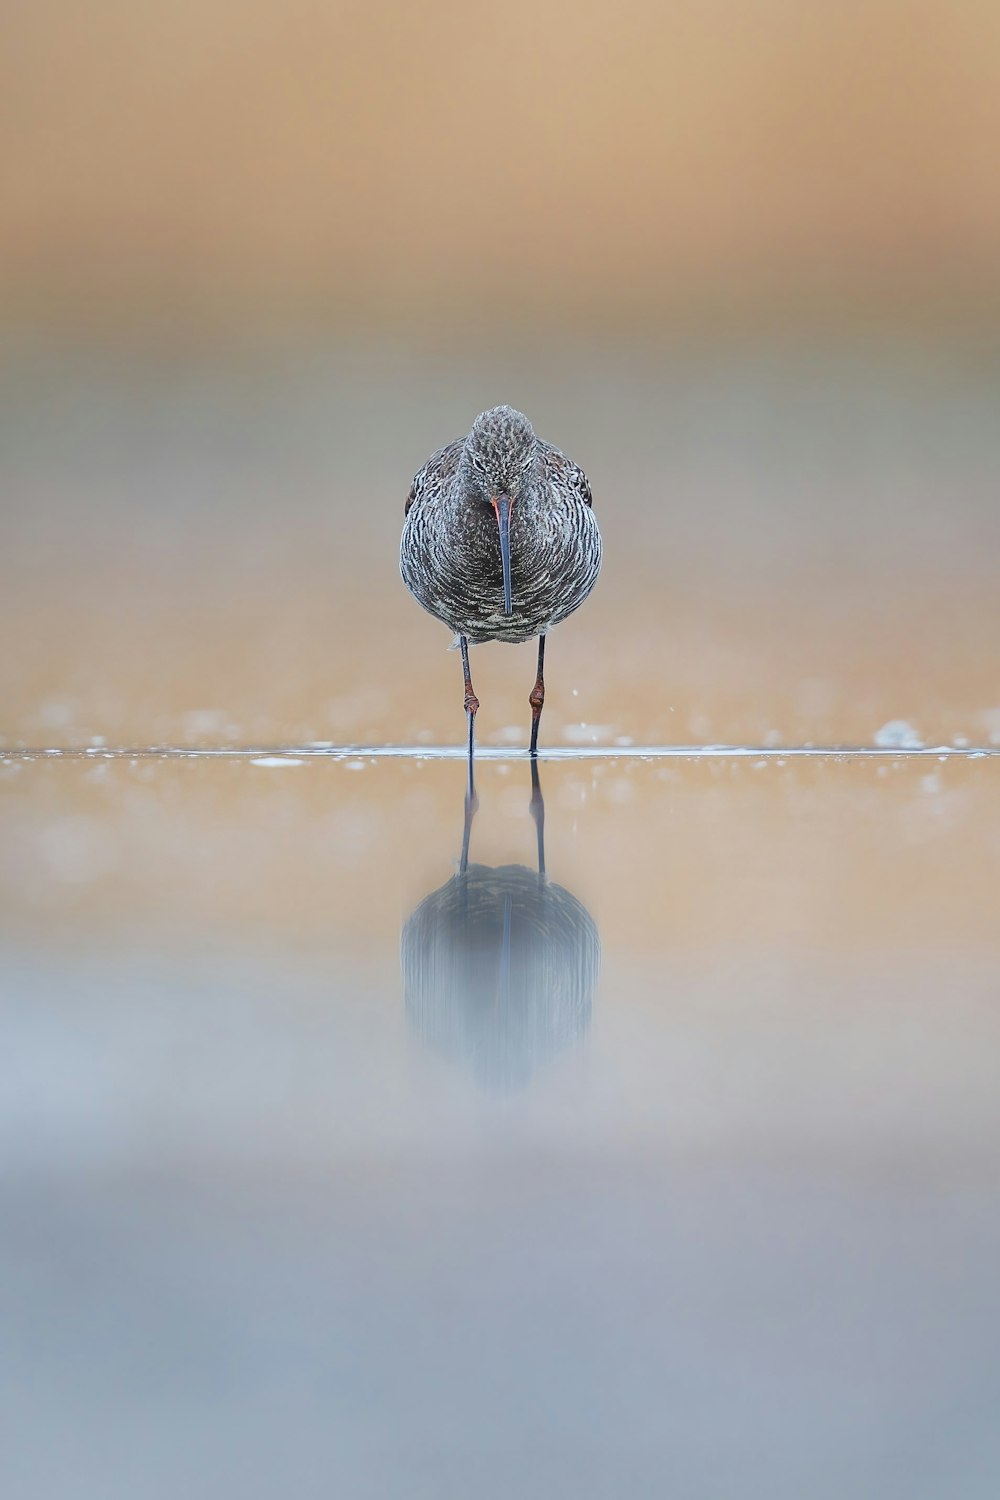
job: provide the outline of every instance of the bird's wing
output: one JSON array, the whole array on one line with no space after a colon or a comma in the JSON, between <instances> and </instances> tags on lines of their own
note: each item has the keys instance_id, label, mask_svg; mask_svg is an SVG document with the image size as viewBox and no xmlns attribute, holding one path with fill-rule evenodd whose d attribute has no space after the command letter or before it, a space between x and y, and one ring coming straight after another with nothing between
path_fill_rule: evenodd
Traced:
<instances>
[{"instance_id":1,"label":"bird's wing","mask_svg":"<svg viewBox=\"0 0 1000 1500\"><path fill-rule=\"evenodd\" d=\"M413 504L427 494L437 493L449 487L455 478L465 439L457 439L439 450L430 458L415 475L404 505L404 515L408 514Z\"/></svg>"},{"instance_id":2,"label":"bird's wing","mask_svg":"<svg viewBox=\"0 0 1000 1500\"><path fill-rule=\"evenodd\" d=\"M593 502L591 488L585 472L559 449L549 444L540 441L543 461L550 482L576 496L586 505L592 507Z\"/></svg>"}]
</instances>

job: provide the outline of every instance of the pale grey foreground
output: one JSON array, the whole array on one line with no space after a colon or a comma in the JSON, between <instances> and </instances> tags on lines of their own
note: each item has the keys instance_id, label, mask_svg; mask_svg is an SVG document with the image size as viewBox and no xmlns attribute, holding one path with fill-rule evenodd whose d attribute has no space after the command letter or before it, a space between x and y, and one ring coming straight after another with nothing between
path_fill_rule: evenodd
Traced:
<instances>
[{"instance_id":1,"label":"pale grey foreground","mask_svg":"<svg viewBox=\"0 0 1000 1500\"><path fill-rule=\"evenodd\" d=\"M1000 1105L995 1084L1000 1025L1000 951L983 896L1000 866L996 761L901 765L610 766L586 784L569 763L545 771L550 879L562 889L560 953L519 937L518 910L544 924L549 894L532 883L534 832L516 766L484 765L472 858L495 868L494 928L516 944L506 956L434 917L456 889L463 775L461 766L240 766L20 764L6 805L32 881L35 845L51 860L51 883L9 890L0 972L0 1391L5 1419L0 1485L4 1500L264 1500L660 1496L778 1500L993 1500L1000 1483ZM113 813L116 846L132 849L131 886L87 917L88 856ZM367 793L386 821L351 848L307 845L306 832L322 815L346 842L372 777L385 789ZM337 914L358 897L390 914L373 936L352 938ZM176 849L188 859L147 905L133 894ZM274 864L299 895L272 921L264 891ZM294 925L323 870L337 872L318 894L330 926ZM431 794L447 809L446 826L413 836ZM953 894L965 868L983 913L968 918ZM241 865L207 886L201 869L223 849ZM700 845L715 845L717 862L695 870ZM868 908L850 893L870 878Z\"/></svg>"}]
</instances>

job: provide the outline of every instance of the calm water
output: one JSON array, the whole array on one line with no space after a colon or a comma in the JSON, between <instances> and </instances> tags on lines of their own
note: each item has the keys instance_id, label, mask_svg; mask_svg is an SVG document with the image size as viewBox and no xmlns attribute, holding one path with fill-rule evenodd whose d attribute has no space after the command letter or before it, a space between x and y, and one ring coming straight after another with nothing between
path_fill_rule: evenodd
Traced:
<instances>
[{"instance_id":1,"label":"calm water","mask_svg":"<svg viewBox=\"0 0 1000 1500\"><path fill-rule=\"evenodd\" d=\"M1000 1481L1000 1092L1000 740L997 363L958 348L570 349L555 343L489 360L365 346L200 362L28 353L0 369L0 703L0 1366L3 1500L111 1500L639 1496L994 1500ZM549 642L542 764L546 879L538 877L539 807L524 757L534 648L476 650L480 810L467 830L462 761L461 669L445 632L406 597L395 562L412 471L490 402L513 401L590 472L608 560L594 597ZM645 747L742 745L742 754L649 754ZM866 757L800 753L821 745L877 748Z\"/></svg>"},{"instance_id":2,"label":"calm water","mask_svg":"<svg viewBox=\"0 0 1000 1500\"><path fill-rule=\"evenodd\" d=\"M1000 1108L995 1063L1000 1037L1000 763L991 757L560 759L541 764L547 879L541 879L527 762L484 759L465 873L463 765L455 761L261 754L241 760L96 756L0 764L0 893L3 916L0 1159L5 1493L18 1496L529 1495L993 1496L1000 1471L997 1260L1000 1249Z\"/></svg>"}]
</instances>

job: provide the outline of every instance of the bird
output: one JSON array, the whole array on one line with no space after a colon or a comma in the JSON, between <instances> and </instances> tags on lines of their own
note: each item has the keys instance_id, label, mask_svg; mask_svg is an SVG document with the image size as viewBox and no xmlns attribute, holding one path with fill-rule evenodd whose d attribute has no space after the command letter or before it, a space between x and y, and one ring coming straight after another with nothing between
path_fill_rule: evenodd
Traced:
<instances>
[{"instance_id":1,"label":"bird","mask_svg":"<svg viewBox=\"0 0 1000 1500\"><path fill-rule=\"evenodd\" d=\"M559 449L537 437L527 416L507 404L480 412L466 435L437 450L416 473L405 502L400 554L401 579L419 604L454 633L463 665L470 768L473 756L475 717L480 705L472 684L468 646L494 641L516 644L538 637L537 676L528 700L531 708L530 755L536 757L540 720L545 697L544 660L547 633L582 604L594 587L602 562L602 541L586 473Z\"/></svg>"}]
</instances>

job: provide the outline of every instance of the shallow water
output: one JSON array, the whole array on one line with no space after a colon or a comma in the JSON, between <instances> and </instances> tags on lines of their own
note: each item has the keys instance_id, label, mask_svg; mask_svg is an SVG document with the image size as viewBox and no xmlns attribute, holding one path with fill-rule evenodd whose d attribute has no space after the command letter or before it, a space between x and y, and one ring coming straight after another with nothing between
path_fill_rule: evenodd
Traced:
<instances>
[{"instance_id":1,"label":"shallow water","mask_svg":"<svg viewBox=\"0 0 1000 1500\"><path fill-rule=\"evenodd\" d=\"M461 761L261 750L239 757L8 757L0 766L0 899L4 1003L0 1055L3 1378L9 1492L75 1496L652 1494L992 1496L1000 1459L997 1431L1000 1108L995 1063L1000 1037L1000 764L957 754L558 757L541 763L547 879L539 879L528 761L483 757L466 874L458 868L466 816Z\"/></svg>"},{"instance_id":2,"label":"shallow water","mask_svg":"<svg viewBox=\"0 0 1000 1500\"><path fill-rule=\"evenodd\" d=\"M217 1500L221 1496L533 1496L990 1497L997 1494L1000 952L1000 756L997 364L963 348L572 349L558 342L488 358L367 345L186 361L28 351L0 369L0 638L0 1374L7 1420L0 1465L3 1500ZM511 399L590 472L607 562L588 605L551 637L543 724L544 881L526 745L534 647L476 652L479 812L466 824L461 672L446 633L405 595L395 561L412 471L486 404Z\"/></svg>"}]
</instances>

